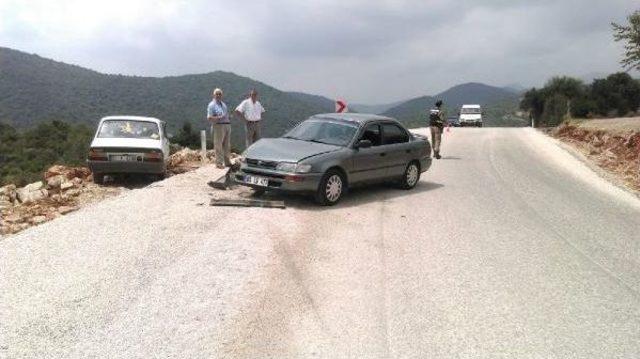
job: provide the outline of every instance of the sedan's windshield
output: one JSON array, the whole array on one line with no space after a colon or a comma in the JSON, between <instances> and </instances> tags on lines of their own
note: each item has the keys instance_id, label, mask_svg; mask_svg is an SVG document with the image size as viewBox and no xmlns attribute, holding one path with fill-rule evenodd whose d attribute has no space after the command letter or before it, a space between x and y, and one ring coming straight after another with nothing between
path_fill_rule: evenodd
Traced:
<instances>
[{"instance_id":1,"label":"sedan's windshield","mask_svg":"<svg viewBox=\"0 0 640 359\"><path fill-rule=\"evenodd\" d=\"M357 124L343 123L325 120L311 119L301 123L285 135L284 138L290 138L294 139L328 144L342 146L348 145L353 138L357 130Z\"/></svg>"},{"instance_id":2,"label":"sedan's windshield","mask_svg":"<svg viewBox=\"0 0 640 359\"><path fill-rule=\"evenodd\" d=\"M108 121L104 121L98 133L97 137L102 138L128 138L151 139L160 139L158 126L156 123L144 121L120 120L110 120Z\"/></svg>"}]
</instances>

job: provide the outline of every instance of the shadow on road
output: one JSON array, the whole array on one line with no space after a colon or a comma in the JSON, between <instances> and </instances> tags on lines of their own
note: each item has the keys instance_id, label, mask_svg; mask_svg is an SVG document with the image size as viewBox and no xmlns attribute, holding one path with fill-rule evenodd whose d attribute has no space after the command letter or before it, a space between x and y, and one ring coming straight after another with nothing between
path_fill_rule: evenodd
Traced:
<instances>
[{"instance_id":1,"label":"shadow on road","mask_svg":"<svg viewBox=\"0 0 640 359\"><path fill-rule=\"evenodd\" d=\"M368 203L386 201L413 195L438 189L445 186L442 184L424 181L420 181L413 189L409 190L400 189L391 184L381 184L359 187L349 190L337 205L333 206L319 206L310 195L306 196L291 194L269 192L260 197L261 199L278 200L284 200L287 207L297 208L297 209L317 211L324 211L348 207L360 206Z\"/></svg>"},{"instance_id":2,"label":"shadow on road","mask_svg":"<svg viewBox=\"0 0 640 359\"><path fill-rule=\"evenodd\" d=\"M106 176L103 186L108 187L123 187L129 189L138 189L146 187L159 180L157 176L150 175L136 174L120 174L118 175L111 175Z\"/></svg>"},{"instance_id":3,"label":"shadow on road","mask_svg":"<svg viewBox=\"0 0 640 359\"><path fill-rule=\"evenodd\" d=\"M440 159L443 160L459 160L463 159L461 157L453 156L444 156Z\"/></svg>"}]
</instances>

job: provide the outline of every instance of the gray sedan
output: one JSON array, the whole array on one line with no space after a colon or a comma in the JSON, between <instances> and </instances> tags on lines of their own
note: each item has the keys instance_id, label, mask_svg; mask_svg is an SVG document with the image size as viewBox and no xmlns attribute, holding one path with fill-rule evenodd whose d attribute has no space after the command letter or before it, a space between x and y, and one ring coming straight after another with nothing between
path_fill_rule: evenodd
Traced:
<instances>
[{"instance_id":1,"label":"gray sedan","mask_svg":"<svg viewBox=\"0 0 640 359\"><path fill-rule=\"evenodd\" d=\"M317 202L323 205L332 205L337 203L348 188L358 185L375 182L392 181L397 182L402 188L411 189L418 183L421 174L431 166L431 148L426 138L409 132L398 122L391 118L374 115L346 113L348 114L327 114L315 115L304 121L280 138L261 139L248 148L243 155L241 168L235 175L236 182L254 188L259 191L272 190L307 193L313 194Z\"/></svg>"}]
</instances>

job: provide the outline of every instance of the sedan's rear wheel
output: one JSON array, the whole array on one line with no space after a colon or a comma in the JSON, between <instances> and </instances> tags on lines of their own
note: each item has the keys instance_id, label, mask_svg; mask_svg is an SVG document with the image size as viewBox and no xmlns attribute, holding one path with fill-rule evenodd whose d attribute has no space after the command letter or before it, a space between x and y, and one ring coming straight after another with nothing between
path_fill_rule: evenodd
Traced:
<instances>
[{"instance_id":1,"label":"sedan's rear wheel","mask_svg":"<svg viewBox=\"0 0 640 359\"><path fill-rule=\"evenodd\" d=\"M418 182L420 178L420 171L418 163L415 161L413 161L408 164L401 182L401 187L404 189L411 189L415 187Z\"/></svg>"},{"instance_id":2,"label":"sedan's rear wheel","mask_svg":"<svg viewBox=\"0 0 640 359\"><path fill-rule=\"evenodd\" d=\"M324 175L321 180L315 196L318 203L325 206L329 206L334 205L339 202L346 187L343 175L338 170L329 170Z\"/></svg>"}]
</instances>

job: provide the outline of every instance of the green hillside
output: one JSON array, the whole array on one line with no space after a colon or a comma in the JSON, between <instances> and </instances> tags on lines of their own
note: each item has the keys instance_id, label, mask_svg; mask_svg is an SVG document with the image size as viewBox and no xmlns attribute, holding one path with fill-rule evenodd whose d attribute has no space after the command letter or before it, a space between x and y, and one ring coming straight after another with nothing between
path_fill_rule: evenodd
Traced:
<instances>
[{"instance_id":1,"label":"green hillside","mask_svg":"<svg viewBox=\"0 0 640 359\"><path fill-rule=\"evenodd\" d=\"M309 94L300 92L287 92L288 95L302 102L306 103L310 105L318 108L322 108L324 113L330 113L335 111L335 101L322 96Z\"/></svg>"},{"instance_id":2,"label":"green hillside","mask_svg":"<svg viewBox=\"0 0 640 359\"><path fill-rule=\"evenodd\" d=\"M442 99L448 116L455 116L462 104L481 104L485 112L485 117L484 121L486 126L524 126L527 122L516 118L512 114L517 110L519 97L517 93L509 90L478 83L468 83L455 86L435 96L423 96L409 100L384 112L384 115L396 118L409 127L427 126L427 110L433 107L436 99Z\"/></svg>"},{"instance_id":3,"label":"green hillside","mask_svg":"<svg viewBox=\"0 0 640 359\"><path fill-rule=\"evenodd\" d=\"M313 114L326 112L334 109L301 99L257 81L228 72L218 71L204 74L157 78L101 74L94 71L6 48L0 48L0 121L18 128L27 128L46 121L57 120L94 126L101 117L119 114L153 116L168 122L170 132L176 132L184 122L190 122L196 130L208 128L206 120L206 109L213 88L219 87L224 90L226 103L233 108L241 101L251 88L256 88L260 94L260 99L267 111L263 129L265 136L278 136L296 123ZM232 133L232 145L239 149L243 147L243 130L240 123L234 123Z\"/></svg>"},{"instance_id":4,"label":"green hillside","mask_svg":"<svg viewBox=\"0 0 640 359\"><path fill-rule=\"evenodd\" d=\"M379 114L384 112L390 109L403 103L405 101L395 101L397 102L390 103L373 105L365 104L349 104L349 108L360 113Z\"/></svg>"}]
</instances>

